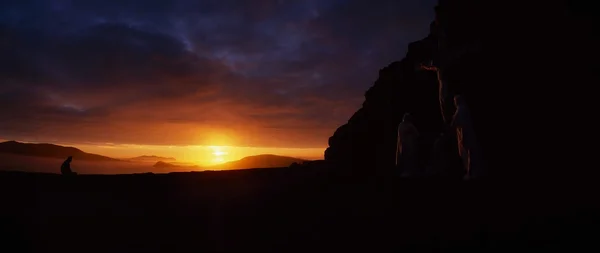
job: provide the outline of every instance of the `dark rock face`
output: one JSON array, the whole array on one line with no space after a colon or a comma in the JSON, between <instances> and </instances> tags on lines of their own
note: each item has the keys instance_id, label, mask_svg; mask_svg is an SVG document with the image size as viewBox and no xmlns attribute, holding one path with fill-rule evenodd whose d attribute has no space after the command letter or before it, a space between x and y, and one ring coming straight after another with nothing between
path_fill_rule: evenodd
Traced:
<instances>
[{"instance_id":1,"label":"dark rock face","mask_svg":"<svg viewBox=\"0 0 600 253\"><path fill-rule=\"evenodd\" d=\"M397 127L405 111L413 114L416 126L426 140L433 134L441 130L442 123L437 95L438 84L436 74L431 72L425 72L418 69L419 63L430 56L431 51L429 49L432 38L428 37L422 40L410 44L408 52L405 58L399 62L395 62L380 70L378 79L374 84L365 94L365 101L362 107L349 119L348 123L338 128L329 140L329 147L325 152L325 159L357 168L371 167L382 168L388 168L394 165L396 144ZM432 141L424 141L425 145L430 145Z\"/></svg>"},{"instance_id":2,"label":"dark rock face","mask_svg":"<svg viewBox=\"0 0 600 253\"><path fill-rule=\"evenodd\" d=\"M568 170L571 175L585 158L581 150L575 151L559 147L575 147L578 133L584 133L586 110L592 109L589 88L583 87L587 83L598 83L598 37L594 38L591 20L583 19L572 10L555 1L538 1L524 2L506 1L440 0L436 12L436 22L441 33L446 37L440 40L443 49L439 51L440 59L446 59L445 73L447 78L459 93L463 94L471 111L474 128L492 177L532 177L559 176ZM554 121L560 121L560 113L568 118L568 123L563 124ZM550 126L560 124L560 131Z\"/></svg>"},{"instance_id":3,"label":"dark rock face","mask_svg":"<svg viewBox=\"0 0 600 253\"><path fill-rule=\"evenodd\" d=\"M411 44L405 58L381 70L377 82L366 92L363 107L354 114L347 123L339 128L329 140L329 147L325 152L325 159L370 170L374 166L381 168L393 165L396 136L396 127L405 111L414 114L417 126L421 132L439 132L442 122L439 108L436 72L417 69L420 63L433 61L443 71L445 80L451 84L452 93L463 95L470 109L475 132L491 175L495 177L555 174L566 168L584 167L584 150L560 148L566 145L576 147L577 135L589 136L585 131L593 125L589 117L594 101L590 83L599 83L600 53L597 18L585 14L581 5L565 6L553 1L504 1L440 0L436 9L436 19L431 26L431 36ZM558 115L568 115L566 124L556 122ZM548 126L560 123L561 130ZM563 169L550 169L559 166Z\"/></svg>"}]
</instances>

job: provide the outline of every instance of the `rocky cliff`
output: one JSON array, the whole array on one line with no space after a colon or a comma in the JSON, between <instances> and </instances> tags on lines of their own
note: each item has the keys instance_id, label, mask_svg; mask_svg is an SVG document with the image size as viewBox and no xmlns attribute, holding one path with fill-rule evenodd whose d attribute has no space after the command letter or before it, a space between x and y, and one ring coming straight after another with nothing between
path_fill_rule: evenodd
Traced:
<instances>
[{"instance_id":1,"label":"rocky cliff","mask_svg":"<svg viewBox=\"0 0 600 253\"><path fill-rule=\"evenodd\" d=\"M422 40L410 44L405 58L398 62L394 62L379 71L379 76L372 87L365 94L365 101L360 109L350 118L346 124L338 128L329 140L329 147L325 152L325 159L355 167L374 166L381 168L393 166L395 161L396 129L405 111L413 114L416 125L424 136L429 136L440 131L442 122L439 107L437 92L438 87L436 74L419 70L419 63L430 56L429 46L434 38L430 36Z\"/></svg>"},{"instance_id":2,"label":"rocky cliff","mask_svg":"<svg viewBox=\"0 0 600 253\"><path fill-rule=\"evenodd\" d=\"M574 163L584 164L583 150L563 149L564 145L575 147L578 133L586 135L583 130L592 125L589 119L593 92L587 84L598 83L599 55L597 29L599 20L591 15L583 15L581 4L566 6L554 1L510 1L440 0L435 10L436 16L429 37L410 44L406 57L381 70L377 82L366 92L364 105L344 125L337 129L329 141L329 147L325 152L325 159L357 168L383 168L393 164L397 126L404 112L414 113L417 127L423 132L438 132L442 124L438 101L436 72L425 72L416 67L419 63L433 59L443 71L444 77L455 93L462 94L471 110L475 131L491 175L500 176L559 174L566 168L576 167ZM561 123L560 131L548 126L562 113L568 115L566 122ZM563 169L550 169L559 165Z\"/></svg>"}]
</instances>

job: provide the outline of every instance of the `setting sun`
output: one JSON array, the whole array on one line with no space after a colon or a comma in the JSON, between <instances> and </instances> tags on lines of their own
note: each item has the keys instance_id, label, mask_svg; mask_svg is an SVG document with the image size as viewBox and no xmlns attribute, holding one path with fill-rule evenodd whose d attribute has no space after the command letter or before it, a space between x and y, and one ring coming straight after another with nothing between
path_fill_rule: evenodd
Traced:
<instances>
[{"instance_id":1,"label":"setting sun","mask_svg":"<svg viewBox=\"0 0 600 253\"><path fill-rule=\"evenodd\" d=\"M225 151L225 147L219 146L210 146L210 149L211 147L213 157L212 162L215 164L222 163L227 161L226 156L229 154L227 153L229 152Z\"/></svg>"},{"instance_id":2,"label":"setting sun","mask_svg":"<svg viewBox=\"0 0 600 253\"><path fill-rule=\"evenodd\" d=\"M213 154L215 156L223 156L223 155L227 154L227 152L219 151L214 151Z\"/></svg>"}]
</instances>

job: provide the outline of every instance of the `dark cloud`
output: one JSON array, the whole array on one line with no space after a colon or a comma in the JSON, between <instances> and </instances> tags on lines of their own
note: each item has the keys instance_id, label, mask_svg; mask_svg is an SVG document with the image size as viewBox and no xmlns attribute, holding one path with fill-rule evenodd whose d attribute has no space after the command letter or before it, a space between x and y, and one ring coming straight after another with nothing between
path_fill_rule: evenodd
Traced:
<instances>
[{"instance_id":1,"label":"dark cloud","mask_svg":"<svg viewBox=\"0 0 600 253\"><path fill-rule=\"evenodd\" d=\"M148 144L210 144L210 135L217 133L236 136L235 144L248 146L325 147L328 138L361 104L364 91L373 83L380 68L403 57L408 43L425 36L432 17L433 1L288 1L274 0L240 1L231 0L207 1L141 1L125 0L113 1L22 0L0 2L0 136L4 139L27 139Z\"/></svg>"}]
</instances>

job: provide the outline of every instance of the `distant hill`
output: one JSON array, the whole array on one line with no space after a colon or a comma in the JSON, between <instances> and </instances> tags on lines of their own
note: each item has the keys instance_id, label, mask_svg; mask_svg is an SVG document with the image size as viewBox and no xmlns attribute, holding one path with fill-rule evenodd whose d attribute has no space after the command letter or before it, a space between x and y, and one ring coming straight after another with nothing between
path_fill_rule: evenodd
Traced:
<instances>
[{"instance_id":1,"label":"distant hill","mask_svg":"<svg viewBox=\"0 0 600 253\"><path fill-rule=\"evenodd\" d=\"M193 171L200 170L201 168L197 166L193 165L186 165L167 163L169 162L158 161L152 166L157 169L172 170L184 170Z\"/></svg>"},{"instance_id":2,"label":"distant hill","mask_svg":"<svg viewBox=\"0 0 600 253\"><path fill-rule=\"evenodd\" d=\"M131 158L125 160L137 162L142 162L155 163L160 161L167 162L176 162L176 159L171 157L162 157L153 155L149 156L146 155L142 156Z\"/></svg>"},{"instance_id":3,"label":"distant hill","mask_svg":"<svg viewBox=\"0 0 600 253\"><path fill-rule=\"evenodd\" d=\"M307 161L307 160L291 157L273 155L267 154L263 154L265 155L249 156L239 160L213 166L207 167L206 170L229 170L240 169L263 168L286 167L290 166L293 162L300 163Z\"/></svg>"},{"instance_id":4,"label":"distant hill","mask_svg":"<svg viewBox=\"0 0 600 253\"><path fill-rule=\"evenodd\" d=\"M170 168L181 167L181 166L161 161L156 162L153 166L153 167L158 168Z\"/></svg>"},{"instance_id":5,"label":"distant hill","mask_svg":"<svg viewBox=\"0 0 600 253\"><path fill-rule=\"evenodd\" d=\"M41 144L26 143L22 143L14 141L0 142L0 153L15 154L28 156L56 158L65 159L69 156L73 156L74 160L103 161L120 161L120 160L100 155L87 153L73 147L68 147L51 144L39 143Z\"/></svg>"}]
</instances>

